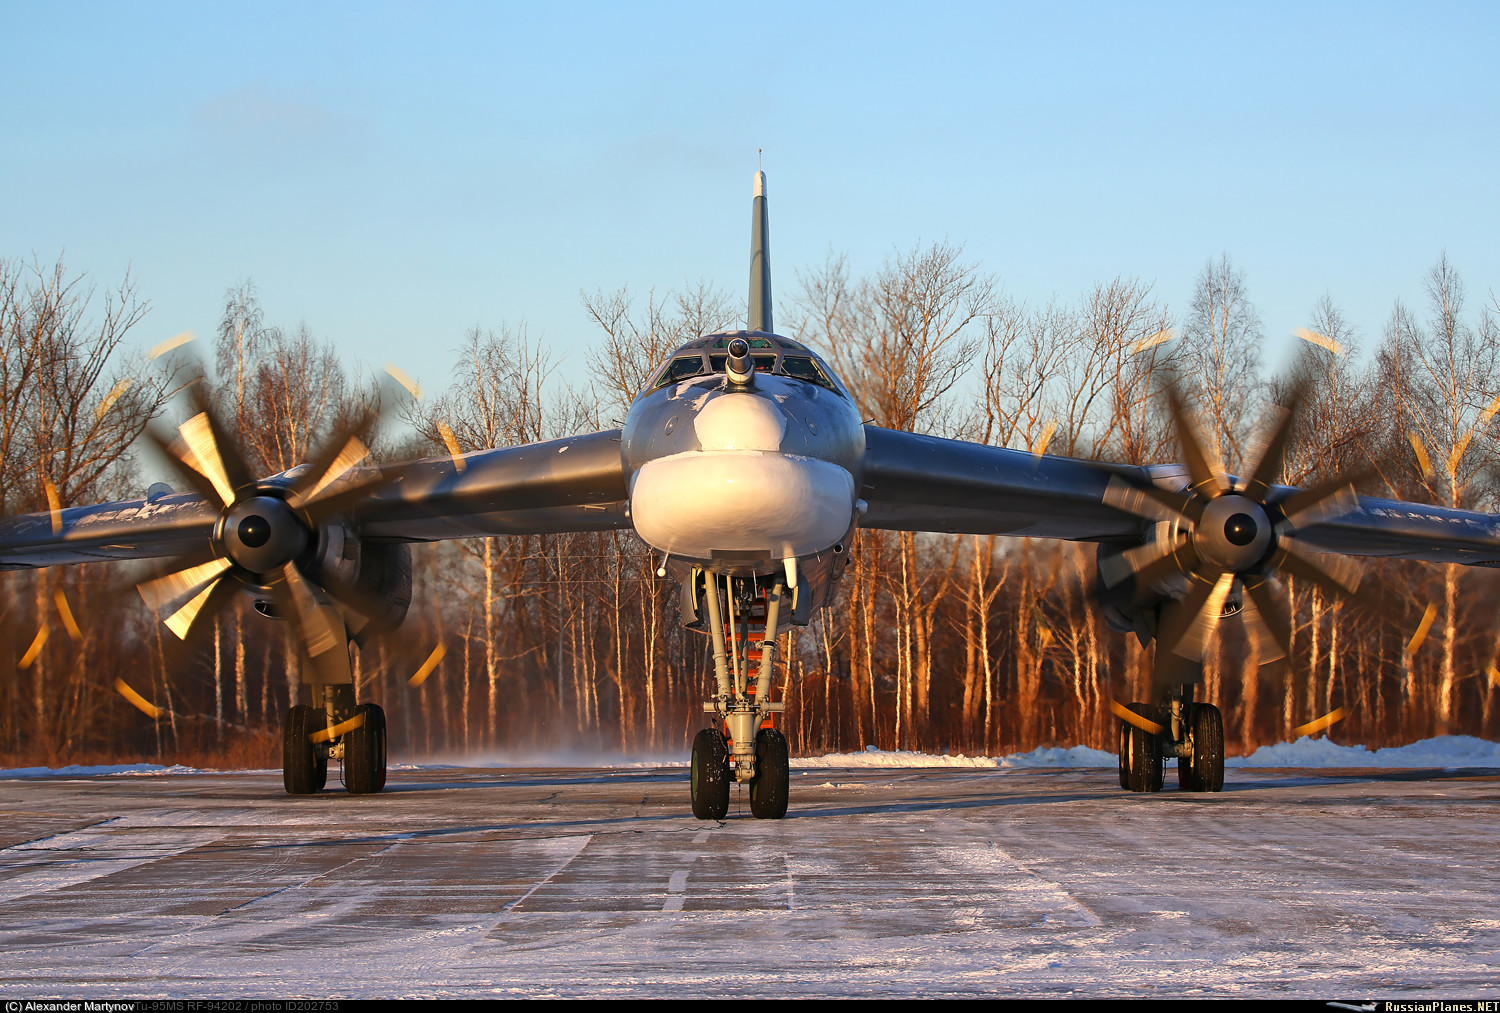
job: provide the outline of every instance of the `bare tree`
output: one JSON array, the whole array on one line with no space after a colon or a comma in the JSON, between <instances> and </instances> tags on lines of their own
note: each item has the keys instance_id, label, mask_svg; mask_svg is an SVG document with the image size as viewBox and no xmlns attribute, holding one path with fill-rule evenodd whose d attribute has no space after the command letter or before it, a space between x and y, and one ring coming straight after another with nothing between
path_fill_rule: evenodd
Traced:
<instances>
[{"instance_id":1,"label":"bare tree","mask_svg":"<svg viewBox=\"0 0 1500 1013\"><path fill-rule=\"evenodd\" d=\"M554 368L545 347L532 341L523 322L518 328L470 329L460 350L456 381L439 399L420 409L412 421L431 449L462 452L522 444L548 438L552 414L548 409L546 386ZM517 611L528 566L547 551L539 539L486 537L476 542L459 542L460 551L480 566L479 588L462 573L458 585L464 596L479 598L469 607L478 609L483 625L483 663L486 689L486 732L489 743L496 740L499 702L500 661L497 627L507 607L512 614L511 630L518 628Z\"/></svg>"},{"instance_id":2,"label":"bare tree","mask_svg":"<svg viewBox=\"0 0 1500 1013\"><path fill-rule=\"evenodd\" d=\"M261 357L280 336L276 328L267 327L254 282L247 279L226 292L224 306L217 333L215 356L221 408L240 432L245 431L247 398Z\"/></svg>"},{"instance_id":3,"label":"bare tree","mask_svg":"<svg viewBox=\"0 0 1500 1013\"><path fill-rule=\"evenodd\" d=\"M332 346L313 337L304 324L292 338L279 330L272 331L244 392L244 399L236 407L246 426L239 430L255 470L263 474L283 471L309 460L331 433L356 418L366 403L362 391L351 389L350 379Z\"/></svg>"},{"instance_id":4,"label":"bare tree","mask_svg":"<svg viewBox=\"0 0 1500 1013\"><path fill-rule=\"evenodd\" d=\"M798 337L828 350L865 417L887 428L920 431L955 427L943 401L969 368L980 345L972 332L995 308L997 286L993 278L962 260L963 248L942 242L891 257L874 277L850 284L845 258L831 255L821 271L800 275L802 293L793 301L799 318Z\"/></svg>"},{"instance_id":5,"label":"bare tree","mask_svg":"<svg viewBox=\"0 0 1500 1013\"><path fill-rule=\"evenodd\" d=\"M986 332L982 358L983 419L967 427L983 442L1029 450L1045 450L1056 428L1054 389L1067 368L1066 361L1076 345L1076 317L1053 302L1034 313L1008 300L1000 302L985 321Z\"/></svg>"},{"instance_id":6,"label":"bare tree","mask_svg":"<svg viewBox=\"0 0 1500 1013\"><path fill-rule=\"evenodd\" d=\"M1326 293L1313 307L1307 345L1301 349L1290 375L1271 384L1275 400L1284 401L1295 385L1301 389L1302 397L1297 423L1284 454L1282 481L1300 485L1353 472L1367 461L1370 448L1379 435L1379 417L1373 409L1379 396L1370 373L1358 365L1358 335Z\"/></svg>"},{"instance_id":7,"label":"bare tree","mask_svg":"<svg viewBox=\"0 0 1500 1013\"><path fill-rule=\"evenodd\" d=\"M164 384L137 361L122 360L121 344L148 311L128 277L96 303L96 291L84 276L70 277L61 260L49 268L0 261L0 436L0 492L5 510L33 510L97 499L106 494L130 448L165 397Z\"/></svg>"},{"instance_id":8,"label":"bare tree","mask_svg":"<svg viewBox=\"0 0 1500 1013\"><path fill-rule=\"evenodd\" d=\"M1193 381L1193 389L1200 399L1211 448L1227 469L1236 470L1243 459L1242 442L1259 387L1260 351L1263 334L1258 314L1248 298L1244 274L1223 255L1216 261L1210 260L1199 275L1181 340L1181 368Z\"/></svg>"},{"instance_id":9,"label":"bare tree","mask_svg":"<svg viewBox=\"0 0 1500 1013\"><path fill-rule=\"evenodd\" d=\"M1428 273L1425 285L1430 307L1428 324L1422 328L1398 303L1388 324L1382 360L1388 375L1399 372L1400 383L1393 389L1400 401L1402 421L1410 425L1407 436L1419 484L1433 502L1450 507L1480 508L1486 487L1484 479L1500 459L1500 443L1490 427L1500 405L1496 392L1500 379L1500 338L1493 317L1484 313L1477 326L1465 318L1465 289L1457 271L1443 253ZM1455 653L1458 636L1457 593L1460 570L1451 564L1444 567L1444 620L1441 667L1435 713L1438 730L1447 731L1451 722L1456 675Z\"/></svg>"},{"instance_id":10,"label":"bare tree","mask_svg":"<svg viewBox=\"0 0 1500 1013\"><path fill-rule=\"evenodd\" d=\"M604 333L604 342L590 350L588 358L598 400L611 402L623 412L663 360L678 346L701 335L731 328L743 317L741 309L723 291L703 280L695 286L657 299L654 289L648 295L644 315L636 315L634 299L625 287L611 293L582 294L585 311Z\"/></svg>"},{"instance_id":11,"label":"bare tree","mask_svg":"<svg viewBox=\"0 0 1500 1013\"><path fill-rule=\"evenodd\" d=\"M1164 459L1173 437L1159 396L1160 372L1172 366L1177 344L1170 342L1172 323L1166 307L1151 298L1151 287L1138 281L1116 277L1112 282L1096 284L1085 300L1082 326L1091 344L1100 349L1110 371L1109 405L1099 407L1104 416L1097 424L1098 433L1094 441L1095 455L1116 458L1139 466Z\"/></svg>"}]
</instances>

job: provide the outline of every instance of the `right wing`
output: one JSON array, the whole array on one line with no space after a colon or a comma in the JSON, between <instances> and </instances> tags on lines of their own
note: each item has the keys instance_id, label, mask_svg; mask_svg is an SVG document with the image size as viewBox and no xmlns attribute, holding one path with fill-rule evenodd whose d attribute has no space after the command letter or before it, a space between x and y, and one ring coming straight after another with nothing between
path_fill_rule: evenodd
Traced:
<instances>
[{"instance_id":1,"label":"right wing","mask_svg":"<svg viewBox=\"0 0 1500 1013\"><path fill-rule=\"evenodd\" d=\"M491 535L627 529L630 525L618 429L552 441L410 462L386 468L372 490L361 493L358 481L339 508L359 536L392 541L422 541ZM157 558L206 549L220 510L196 494L182 493L138 500L69 508L59 512L24 515L0 521L0 570L108 560Z\"/></svg>"}]
</instances>

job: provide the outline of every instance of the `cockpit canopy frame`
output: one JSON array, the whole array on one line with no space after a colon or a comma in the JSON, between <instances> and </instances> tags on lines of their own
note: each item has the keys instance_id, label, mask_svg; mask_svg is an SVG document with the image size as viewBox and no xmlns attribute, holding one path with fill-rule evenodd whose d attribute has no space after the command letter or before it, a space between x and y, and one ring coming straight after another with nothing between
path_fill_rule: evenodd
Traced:
<instances>
[{"instance_id":1,"label":"cockpit canopy frame","mask_svg":"<svg viewBox=\"0 0 1500 1013\"><path fill-rule=\"evenodd\" d=\"M823 359L801 343L768 332L742 330L706 335L683 344L656 371L640 396L670 384L684 382L697 377L726 374L727 344L736 338L743 338L749 343L756 372L779 375L811 383L845 397L850 395Z\"/></svg>"}]
</instances>

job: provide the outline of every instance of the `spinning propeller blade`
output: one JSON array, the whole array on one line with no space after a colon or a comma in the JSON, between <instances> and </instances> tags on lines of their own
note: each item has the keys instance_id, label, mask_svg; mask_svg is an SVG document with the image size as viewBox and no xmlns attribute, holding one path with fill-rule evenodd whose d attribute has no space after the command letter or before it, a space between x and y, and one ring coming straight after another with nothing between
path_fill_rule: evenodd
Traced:
<instances>
[{"instance_id":1,"label":"spinning propeller blade","mask_svg":"<svg viewBox=\"0 0 1500 1013\"><path fill-rule=\"evenodd\" d=\"M1276 488L1307 383L1297 381L1263 434L1246 455L1246 478L1230 483L1172 379L1164 388L1189 475L1186 489L1163 488L1147 478L1112 475L1101 497L1106 504L1156 525L1152 539L1117 553L1100 553L1099 572L1104 588L1113 589L1134 580L1132 606L1158 609L1143 628L1154 631L1158 641L1152 693L1196 677L1192 667L1202 662L1238 584L1244 599L1241 612L1262 664L1284 658L1289 654L1291 613L1287 592L1274 577L1279 572L1308 581L1332 595L1350 595L1358 586L1363 567L1350 557L1316 551L1297 537L1299 532L1357 510L1360 501L1348 476L1293 492ZM1123 608L1127 586L1113 599ZM1173 584L1188 580L1185 596Z\"/></svg>"},{"instance_id":2,"label":"spinning propeller blade","mask_svg":"<svg viewBox=\"0 0 1500 1013\"><path fill-rule=\"evenodd\" d=\"M306 560L305 548L317 543L319 529L359 499L374 494L387 479L380 469L366 464L370 456L367 441L397 397L394 388L384 388L379 406L371 406L343 423L290 481L256 481L246 454L230 436L211 403L201 367L189 390L193 413L172 438L152 428L148 434L174 468L201 497L220 508L221 518L210 546L174 560L162 573L137 585L141 597L154 611L172 610L163 621L178 638L186 639L202 618L223 609L237 590L247 587L269 591L277 616L287 619L303 656L326 682L348 682L350 670L348 639L351 626L356 633L390 610L390 603L334 573L321 573Z\"/></svg>"}]
</instances>

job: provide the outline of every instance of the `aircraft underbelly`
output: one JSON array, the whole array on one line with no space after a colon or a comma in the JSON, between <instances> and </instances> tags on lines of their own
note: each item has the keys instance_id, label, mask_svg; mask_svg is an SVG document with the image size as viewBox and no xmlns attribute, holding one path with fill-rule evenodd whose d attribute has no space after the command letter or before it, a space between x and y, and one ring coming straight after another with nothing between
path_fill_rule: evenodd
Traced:
<instances>
[{"instance_id":1,"label":"aircraft underbelly","mask_svg":"<svg viewBox=\"0 0 1500 1013\"><path fill-rule=\"evenodd\" d=\"M776 559L820 553L836 543L850 528L855 498L853 478L847 470L829 462L802 456L752 451L706 451L680 454L646 463L635 475L631 503L631 518L640 537L656 549L676 555L707 560L716 552L759 552Z\"/></svg>"}]
</instances>

